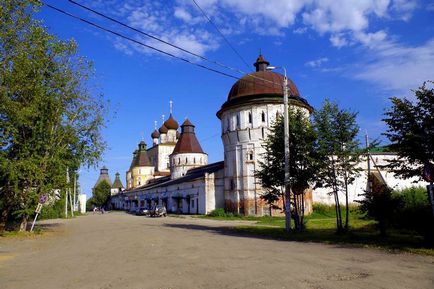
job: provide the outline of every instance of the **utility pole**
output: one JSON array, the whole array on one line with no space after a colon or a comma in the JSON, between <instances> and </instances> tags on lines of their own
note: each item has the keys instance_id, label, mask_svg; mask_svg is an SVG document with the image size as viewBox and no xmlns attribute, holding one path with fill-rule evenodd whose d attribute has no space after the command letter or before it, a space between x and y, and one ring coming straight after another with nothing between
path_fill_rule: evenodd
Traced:
<instances>
[{"instance_id":1,"label":"utility pole","mask_svg":"<svg viewBox=\"0 0 434 289\"><path fill-rule=\"evenodd\" d=\"M266 70L273 70L277 68L282 68L284 71L283 87L284 105L284 185L285 207L285 228L288 233L291 229L291 201L290 174L289 161L290 157L289 138L289 121L288 108L289 110L288 103L288 84L286 68L284 67L278 67L268 66Z\"/></svg>"},{"instance_id":2,"label":"utility pole","mask_svg":"<svg viewBox=\"0 0 434 289\"><path fill-rule=\"evenodd\" d=\"M77 205L76 200L76 191L77 193L76 186L77 176L77 172L74 172L74 180L73 195L73 201L74 207L73 205L73 209L75 212L77 207L75 206Z\"/></svg>"},{"instance_id":3,"label":"utility pole","mask_svg":"<svg viewBox=\"0 0 434 289\"><path fill-rule=\"evenodd\" d=\"M66 188L65 191L65 218L69 217L68 216L68 188ZM68 187L70 181L69 174L69 169L67 166L66 171L66 181Z\"/></svg>"},{"instance_id":4,"label":"utility pole","mask_svg":"<svg viewBox=\"0 0 434 289\"><path fill-rule=\"evenodd\" d=\"M370 170L371 172L370 161L369 144L368 134L366 130L365 137L365 139L367 155L367 190L369 194L371 190Z\"/></svg>"},{"instance_id":5,"label":"utility pole","mask_svg":"<svg viewBox=\"0 0 434 289\"><path fill-rule=\"evenodd\" d=\"M284 72L283 90L284 94L284 168L285 174L284 178L285 194L285 215L286 223L285 228L288 233L291 229L291 203L290 199L291 195L290 182L289 177L290 179L289 160L290 155L289 144L289 125L288 120L289 122L288 109L288 97L287 78L286 69L284 68Z\"/></svg>"}]
</instances>

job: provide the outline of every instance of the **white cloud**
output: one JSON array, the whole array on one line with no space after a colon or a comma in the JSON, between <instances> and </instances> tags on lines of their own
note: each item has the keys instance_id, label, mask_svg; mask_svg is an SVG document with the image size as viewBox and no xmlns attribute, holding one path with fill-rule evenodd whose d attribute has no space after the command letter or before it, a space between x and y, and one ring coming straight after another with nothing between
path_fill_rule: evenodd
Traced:
<instances>
[{"instance_id":1,"label":"white cloud","mask_svg":"<svg viewBox=\"0 0 434 289\"><path fill-rule=\"evenodd\" d=\"M374 49L369 61L360 66L360 70L356 72L353 76L357 79L368 81L383 88L383 89L403 94L408 94L409 89L416 88L420 86L424 81L433 79L434 71L434 38L419 46L405 46L401 44L390 41L383 41L383 44Z\"/></svg>"},{"instance_id":2,"label":"white cloud","mask_svg":"<svg viewBox=\"0 0 434 289\"><path fill-rule=\"evenodd\" d=\"M394 0L391 6L391 8L397 15L397 17L405 21L408 21L412 16L413 11L418 7L418 1L414 0Z\"/></svg>"},{"instance_id":3,"label":"white cloud","mask_svg":"<svg viewBox=\"0 0 434 289\"><path fill-rule=\"evenodd\" d=\"M309 61L305 63L305 66L312 67L310 68L315 68L319 67L324 63L329 61L329 59L325 57L321 58L314 60Z\"/></svg>"},{"instance_id":4,"label":"white cloud","mask_svg":"<svg viewBox=\"0 0 434 289\"><path fill-rule=\"evenodd\" d=\"M361 31L368 28L369 24L369 16L372 15L379 17L385 16L389 4L389 0L364 0L366 1L354 0L339 1L333 0L316 0L312 6L312 8L303 13L303 20L305 24L309 25L320 33L333 33L345 31Z\"/></svg>"},{"instance_id":5,"label":"white cloud","mask_svg":"<svg viewBox=\"0 0 434 289\"><path fill-rule=\"evenodd\" d=\"M307 27L300 27L298 28L294 30L293 29L293 33L298 34L303 34L307 32Z\"/></svg>"},{"instance_id":6,"label":"white cloud","mask_svg":"<svg viewBox=\"0 0 434 289\"><path fill-rule=\"evenodd\" d=\"M336 34L332 34L329 39L332 45L338 48L349 45L350 42L348 41L343 33L338 33Z\"/></svg>"}]
</instances>

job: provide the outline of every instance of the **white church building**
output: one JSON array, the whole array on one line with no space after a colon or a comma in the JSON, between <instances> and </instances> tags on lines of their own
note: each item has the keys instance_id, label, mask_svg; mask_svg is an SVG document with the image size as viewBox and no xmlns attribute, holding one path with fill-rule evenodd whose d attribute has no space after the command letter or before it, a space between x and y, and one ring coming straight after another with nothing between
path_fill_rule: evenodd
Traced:
<instances>
[{"instance_id":1,"label":"white church building","mask_svg":"<svg viewBox=\"0 0 434 289\"><path fill-rule=\"evenodd\" d=\"M233 85L226 100L218 111L217 116L221 122L221 136L224 148L224 161L208 164L208 156L202 149L196 137L193 124L187 119L181 126L181 132L178 131L179 125L172 115L172 108L169 119L163 122L162 126L151 134L152 147L148 148L143 140L134 153L131 165L126 174L126 191L120 191L111 197L111 206L116 209L125 209L151 207L157 204L164 205L169 212L192 214L205 214L217 208L223 208L227 211L247 215L262 215L269 214L269 206L260 198L264 191L254 172L259 169L259 161L264 151L262 145L268 134L271 126L278 116L283 113L283 85L284 76L267 69L269 64L261 54L254 64L257 71L244 76ZM313 111L307 100L302 97L294 83L288 79L289 102L290 106L300 109L308 115ZM350 202L354 202L366 187L366 174L365 170L350 188ZM317 189L312 194L313 202L332 204L334 200L325 189ZM391 172L382 171L390 186L407 187L412 185L411 181L396 179ZM377 153L374 157L379 164L396 156L392 153ZM366 162L359 165L366 170Z\"/></svg>"}]
</instances>

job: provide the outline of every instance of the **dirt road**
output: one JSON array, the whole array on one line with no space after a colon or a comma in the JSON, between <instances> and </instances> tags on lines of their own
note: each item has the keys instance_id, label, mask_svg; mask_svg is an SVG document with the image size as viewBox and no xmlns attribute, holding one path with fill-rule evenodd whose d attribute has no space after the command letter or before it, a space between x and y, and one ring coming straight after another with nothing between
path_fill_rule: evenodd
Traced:
<instances>
[{"instance_id":1,"label":"dirt road","mask_svg":"<svg viewBox=\"0 0 434 289\"><path fill-rule=\"evenodd\" d=\"M252 237L237 236L222 227L233 223L189 218L150 218L133 216L122 213L111 213L102 215L89 215L66 221L60 220L43 222L53 232L31 239L0 238L0 289L22 289L31 288L52 289L87 288L91 289L130 288L134 289L151 288L190 288L389 288L434 288L434 257L405 254L392 254L377 250L346 248L339 246L271 240Z\"/></svg>"}]
</instances>

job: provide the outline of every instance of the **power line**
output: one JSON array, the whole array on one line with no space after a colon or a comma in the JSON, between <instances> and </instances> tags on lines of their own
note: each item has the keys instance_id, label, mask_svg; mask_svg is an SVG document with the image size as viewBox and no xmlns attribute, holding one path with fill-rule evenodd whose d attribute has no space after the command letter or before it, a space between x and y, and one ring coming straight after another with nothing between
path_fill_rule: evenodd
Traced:
<instances>
[{"instance_id":1,"label":"power line","mask_svg":"<svg viewBox=\"0 0 434 289\"><path fill-rule=\"evenodd\" d=\"M235 79L239 79L239 77L234 76L206 66L198 63L193 62L185 58L176 56L176 55L170 53L154 47L146 44L140 41L134 39L112 30L101 26L95 23L72 14L59 8L53 6L44 2L40 1L41 3L50 8L63 14L83 22L95 27L99 29L115 35L122 38L148 48L156 51L166 55L180 60L207 70Z\"/></svg>"},{"instance_id":2,"label":"power line","mask_svg":"<svg viewBox=\"0 0 434 289\"><path fill-rule=\"evenodd\" d=\"M244 59L238 52L230 43L226 37L224 35L219 29L215 23L210 19L204 11L195 0L192 0L197 7L208 21L218 32L223 38L228 45L234 52L244 63L248 68L249 70L250 68L250 67Z\"/></svg>"},{"instance_id":3,"label":"power line","mask_svg":"<svg viewBox=\"0 0 434 289\"><path fill-rule=\"evenodd\" d=\"M243 79L239 77L217 70L198 63L193 62L185 58L177 56L173 54L154 47L132 38L124 35L120 33L104 27L97 24L93 22L75 15L56 7L46 3L42 1L38 1L49 8L54 10L67 16L78 20L99 29L124 39L158 52L185 62L192 65L214 72L218 74L238 80L241 80L247 82L252 82L252 80ZM272 86L264 83L254 83L260 86L272 88L281 87L282 84L249 74L245 76L260 80L272 84ZM230 66L223 65L227 68Z\"/></svg>"},{"instance_id":4,"label":"power line","mask_svg":"<svg viewBox=\"0 0 434 289\"><path fill-rule=\"evenodd\" d=\"M172 47L180 50L186 53L204 60L222 67L228 69L235 71L241 74L245 74L247 73L235 68L234 68L214 60L209 59L203 56L193 52L174 44L157 37L153 35L133 27L109 16L96 10L84 5L72 0L67 0L75 5L109 20L122 26L132 30L138 33L165 44Z\"/></svg>"}]
</instances>

